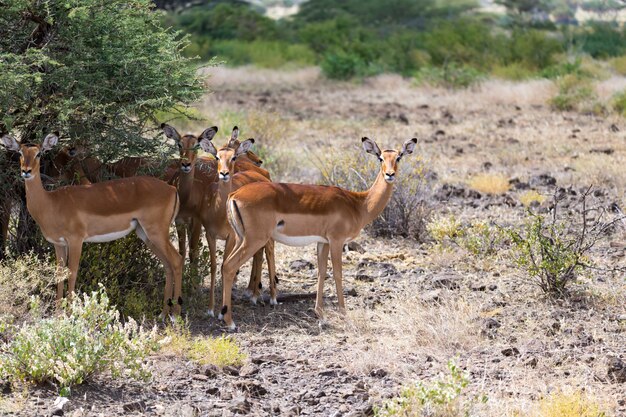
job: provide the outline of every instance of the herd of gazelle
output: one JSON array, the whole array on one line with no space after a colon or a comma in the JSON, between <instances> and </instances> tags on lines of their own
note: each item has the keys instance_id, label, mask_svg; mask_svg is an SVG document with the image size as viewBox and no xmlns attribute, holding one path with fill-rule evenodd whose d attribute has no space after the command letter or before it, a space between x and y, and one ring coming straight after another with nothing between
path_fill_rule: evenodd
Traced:
<instances>
[{"instance_id":1,"label":"herd of gazelle","mask_svg":"<svg viewBox=\"0 0 626 417\"><path fill-rule=\"evenodd\" d=\"M105 167L124 178L99 182L97 176L90 178L83 166L74 167L73 173L81 178L80 185L69 185L47 192L43 186L40 171L41 153L51 150L58 143L58 133L46 135L41 145L21 144L12 136L2 135L2 144L11 151L19 152L21 175L25 182L27 207L46 239L54 245L59 270L69 268L68 298L74 291L83 242L105 242L119 239L134 231L163 263L166 275L162 315L180 314L183 301L181 292L183 260L186 249L185 224L190 224L189 253L192 260L197 259L201 228L205 229L210 255L211 272L209 314L213 316L216 267L216 240L226 240L222 267L223 295L220 316L231 330L235 328L232 313L231 293L238 269L252 257L253 263L248 290L254 302L259 295L263 252L267 259L270 284L270 304L276 304L276 278L274 254L274 241L291 246L317 244L318 280L315 310L320 317L323 312L323 288L330 253L339 309L345 311L342 283L342 253L344 244L357 237L362 229L380 214L391 198L398 163L404 155L412 153L417 143L415 138L406 141L401 150L382 150L369 138L361 138L364 151L376 156L380 162L380 171L369 191L355 192L332 186L274 183L251 148L255 139L239 140L239 130L235 126L228 144L218 149L212 142L219 128L211 126L198 136L188 134L181 136L173 126L162 124L163 132L179 147L180 159L170 164L164 178L177 176L176 187L154 177L134 175L143 163L142 158L126 158L119 164ZM179 234L179 252L169 239L169 229L174 220ZM60 279L57 285L57 301L64 296L64 282ZM94 159L82 159L101 170L102 166ZM211 154L213 158L197 156L199 149ZM77 152L70 150L70 157Z\"/></svg>"}]
</instances>

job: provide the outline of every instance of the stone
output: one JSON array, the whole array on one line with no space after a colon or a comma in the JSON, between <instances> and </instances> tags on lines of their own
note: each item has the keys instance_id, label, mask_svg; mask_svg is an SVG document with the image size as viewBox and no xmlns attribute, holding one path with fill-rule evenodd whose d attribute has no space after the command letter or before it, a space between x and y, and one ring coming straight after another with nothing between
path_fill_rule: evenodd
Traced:
<instances>
[{"instance_id":1,"label":"stone","mask_svg":"<svg viewBox=\"0 0 626 417\"><path fill-rule=\"evenodd\" d=\"M145 401L141 400L138 401L130 402L123 405L123 410L128 413L137 412L141 412L145 411L147 407Z\"/></svg>"},{"instance_id":2,"label":"stone","mask_svg":"<svg viewBox=\"0 0 626 417\"><path fill-rule=\"evenodd\" d=\"M296 260L295 260L290 263L290 269L297 272L299 271L306 270L310 270L314 269L314 265L313 263L306 260L300 259Z\"/></svg>"},{"instance_id":3,"label":"stone","mask_svg":"<svg viewBox=\"0 0 626 417\"><path fill-rule=\"evenodd\" d=\"M509 347L504 349L500 352L505 356L509 357L512 356L517 356L520 354L519 350L515 347Z\"/></svg>"},{"instance_id":4,"label":"stone","mask_svg":"<svg viewBox=\"0 0 626 417\"><path fill-rule=\"evenodd\" d=\"M607 374L610 380L619 383L626 383L626 363L621 359L617 357L611 357L608 362L608 367Z\"/></svg>"},{"instance_id":5,"label":"stone","mask_svg":"<svg viewBox=\"0 0 626 417\"><path fill-rule=\"evenodd\" d=\"M348 243L347 246L348 251L355 251L361 254L364 254L366 251L360 244L354 241L352 241Z\"/></svg>"}]
</instances>

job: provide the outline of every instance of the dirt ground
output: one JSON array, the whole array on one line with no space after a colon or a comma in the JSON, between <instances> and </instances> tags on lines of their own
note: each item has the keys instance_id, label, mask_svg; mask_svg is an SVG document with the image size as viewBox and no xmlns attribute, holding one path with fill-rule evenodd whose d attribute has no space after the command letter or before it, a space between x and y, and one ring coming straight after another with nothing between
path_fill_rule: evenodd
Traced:
<instances>
[{"instance_id":1,"label":"dirt ground","mask_svg":"<svg viewBox=\"0 0 626 417\"><path fill-rule=\"evenodd\" d=\"M487 403L477 405L471 415L488 416L534 415L538 400L553 392L580 392L602 405L609 415L626 416L626 385L608 378L608 367L613 358L626 359L626 281L623 273L592 271L579 278L577 295L561 302L548 300L517 267L506 251L479 258L463 250L402 238L374 238L363 232L357 242L363 249L345 252L344 283L348 317L335 315L334 281L329 277L325 287L327 319L321 323L313 313L313 298L253 307L243 296L244 278L235 291L234 312L238 328L233 335L249 358L242 368L215 369L162 353L149 358L153 376L151 382L115 381L103 376L74 390L64 414L73 416L154 415L175 416L284 415L349 416L371 415L374 407L415 381L433 381L452 357L471 376L467 396L487 396ZM242 127L242 137L253 137L275 159L267 163L275 180L316 182L320 180L315 161L320 155L361 151L359 138L365 135L379 141L382 147L396 147L411 136L419 139L417 151L430 172L431 206L435 218L453 216L465 222L494 221L504 225L520 224L526 210L519 200L528 187L550 196L555 186L580 191L594 184L594 205L625 207L626 123L619 117L553 112L546 103L555 89L548 80L517 83L490 81L475 89L455 92L416 86L397 76L381 76L358 83L325 82L313 68L283 74L256 69L209 69L211 92L197 107L207 121L184 126L194 131L214 124L227 133L233 123ZM277 264L281 294L313 293L316 285L315 248L291 248L277 245ZM596 246L591 257L601 266L624 266L626 232L620 227ZM56 392L48 388L33 388L25 398L14 397L22 416L49 415ZM513 181L511 190L498 197L469 191L468 180L478 173L498 173ZM224 330L220 322L191 310L189 320L194 335L220 335ZM600 95L611 95L611 83L598 85ZM612 85L623 86L621 78Z\"/></svg>"}]
</instances>

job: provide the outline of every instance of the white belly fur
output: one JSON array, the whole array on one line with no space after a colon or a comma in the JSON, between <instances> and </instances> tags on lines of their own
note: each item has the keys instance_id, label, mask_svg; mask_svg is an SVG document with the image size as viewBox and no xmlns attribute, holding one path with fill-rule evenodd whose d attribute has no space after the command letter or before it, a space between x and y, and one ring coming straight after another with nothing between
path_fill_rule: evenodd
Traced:
<instances>
[{"instance_id":1,"label":"white belly fur","mask_svg":"<svg viewBox=\"0 0 626 417\"><path fill-rule=\"evenodd\" d=\"M127 235L137 228L137 220L132 220L128 229L116 232L109 233L101 235L96 235L88 237L85 242L97 243L108 242L116 240L121 238Z\"/></svg>"},{"instance_id":2,"label":"white belly fur","mask_svg":"<svg viewBox=\"0 0 626 417\"><path fill-rule=\"evenodd\" d=\"M273 239L276 241L289 246L306 246L315 243L328 243L328 240L320 236L290 236L282 234L275 230L273 233Z\"/></svg>"}]
</instances>

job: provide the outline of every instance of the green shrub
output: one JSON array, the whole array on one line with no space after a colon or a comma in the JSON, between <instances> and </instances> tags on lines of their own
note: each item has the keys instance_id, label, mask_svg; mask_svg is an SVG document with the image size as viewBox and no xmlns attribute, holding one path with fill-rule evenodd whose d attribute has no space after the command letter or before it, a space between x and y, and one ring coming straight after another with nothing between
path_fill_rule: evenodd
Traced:
<instances>
[{"instance_id":1,"label":"green shrub","mask_svg":"<svg viewBox=\"0 0 626 417\"><path fill-rule=\"evenodd\" d=\"M614 110L623 116L626 116L626 91L621 91L623 92L618 93L613 97L612 102L612 106Z\"/></svg>"},{"instance_id":2,"label":"green shrub","mask_svg":"<svg viewBox=\"0 0 626 417\"><path fill-rule=\"evenodd\" d=\"M611 60L611 64L613 68L618 74L622 75L626 75L626 56L621 56L615 58Z\"/></svg>"},{"instance_id":3,"label":"green shrub","mask_svg":"<svg viewBox=\"0 0 626 417\"><path fill-rule=\"evenodd\" d=\"M113 377L129 376L136 378L146 378L149 374L142 361L150 351L156 349L156 327L148 332L130 318L125 324L120 321L119 313L110 304L108 298L102 288L90 295L76 296L64 313L59 316L45 319L14 329L15 333L4 332L2 345L0 351L0 376L14 384L51 382L58 385L62 392L66 392L71 386L83 383L96 373L110 372Z\"/></svg>"},{"instance_id":4,"label":"green shrub","mask_svg":"<svg viewBox=\"0 0 626 417\"><path fill-rule=\"evenodd\" d=\"M567 196L558 192L553 196L551 213L548 217L528 210L526 222L520 230L509 229L504 231L512 241L514 259L518 266L526 271L543 292L548 296L558 298L566 296L570 285L582 271L592 265L589 255L590 251L601 239L605 238L608 233L621 218L610 220L606 219L604 208L588 206L591 187L588 188L575 207L568 208L568 213L581 213L577 215L561 213L559 204Z\"/></svg>"},{"instance_id":5,"label":"green shrub","mask_svg":"<svg viewBox=\"0 0 626 417\"><path fill-rule=\"evenodd\" d=\"M522 63L528 67L540 70L553 64L555 55L563 52L563 46L561 41L554 37L553 33L537 30L524 30L518 29L512 32L510 43L510 59L514 62L518 62Z\"/></svg>"},{"instance_id":6,"label":"green shrub","mask_svg":"<svg viewBox=\"0 0 626 417\"><path fill-rule=\"evenodd\" d=\"M40 309L46 312L54 305L56 290L56 265L41 260L32 254L14 259L8 259L0 263L0 319L11 321L24 318L29 311L32 302L35 298Z\"/></svg>"},{"instance_id":7,"label":"green shrub","mask_svg":"<svg viewBox=\"0 0 626 417\"><path fill-rule=\"evenodd\" d=\"M606 58L624 55L626 52L626 38L623 31L619 28L617 24L613 22L589 22L583 29L575 35L574 39L584 52L595 58Z\"/></svg>"},{"instance_id":8,"label":"green shrub","mask_svg":"<svg viewBox=\"0 0 626 417\"><path fill-rule=\"evenodd\" d=\"M486 222L476 222L465 224L453 216L448 217L437 217L427 224L427 230L439 248L444 248L452 245L462 248L471 254L477 256L488 256L495 255L503 245L505 239L500 229L493 224Z\"/></svg>"},{"instance_id":9,"label":"green shrub","mask_svg":"<svg viewBox=\"0 0 626 417\"><path fill-rule=\"evenodd\" d=\"M517 62L506 65L497 65L492 68L491 73L494 77L510 80L519 81L528 79L532 78L536 76L536 71L530 69L523 64L518 62Z\"/></svg>"},{"instance_id":10,"label":"green shrub","mask_svg":"<svg viewBox=\"0 0 626 417\"><path fill-rule=\"evenodd\" d=\"M113 304L117 305L123 315L139 319L143 317L154 318L161 312L165 278L165 272L160 261L145 245L138 237L134 235L104 244L84 244L77 280L77 292L91 293L101 285L106 289L108 296Z\"/></svg>"},{"instance_id":11,"label":"green shrub","mask_svg":"<svg viewBox=\"0 0 626 417\"><path fill-rule=\"evenodd\" d=\"M448 363L449 376L441 376L433 384L426 384L419 382L403 389L399 397L394 398L384 403L382 407L375 409L375 416L382 417L404 417L425 416L442 417L465 416L470 415L471 409L479 402L487 402L487 397L483 396L479 398L475 397L467 399L465 391L470 381L468 373L461 370L451 359Z\"/></svg>"},{"instance_id":12,"label":"green shrub","mask_svg":"<svg viewBox=\"0 0 626 417\"><path fill-rule=\"evenodd\" d=\"M557 80L558 90L557 95L550 99L550 104L554 109L562 111L574 111L585 112L602 113L604 109L598 99L590 79L577 75L567 75Z\"/></svg>"},{"instance_id":13,"label":"green shrub","mask_svg":"<svg viewBox=\"0 0 626 417\"><path fill-rule=\"evenodd\" d=\"M331 79L346 80L365 73L366 64L363 61L357 54L340 51L339 51L326 54L321 62L321 68L324 75Z\"/></svg>"},{"instance_id":14,"label":"green shrub","mask_svg":"<svg viewBox=\"0 0 626 417\"><path fill-rule=\"evenodd\" d=\"M466 66L462 66L452 63L443 67L427 67L423 68L415 75L416 83L452 89L459 89L471 87L479 83L484 79L484 75L474 68Z\"/></svg>"}]
</instances>

